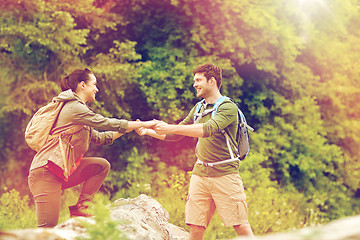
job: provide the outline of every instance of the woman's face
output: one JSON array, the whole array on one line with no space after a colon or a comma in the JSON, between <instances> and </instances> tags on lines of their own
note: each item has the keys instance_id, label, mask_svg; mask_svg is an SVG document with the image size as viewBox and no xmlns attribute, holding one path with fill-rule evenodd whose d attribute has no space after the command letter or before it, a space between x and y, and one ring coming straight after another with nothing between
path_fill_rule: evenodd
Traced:
<instances>
[{"instance_id":1,"label":"woman's face","mask_svg":"<svg viewBox=\"0 0 360 240\"><path fill-rule=\"evenodd\" d=\"M89 75L90 79L85 83L83 90L84 91L84 95L86 98L86 102L91 102L95 101L95 97L97 92L99 91L96 85L97 85L97 81L95 76L93 75L95 74L91 74Z\"/></svg>"}]
</instances>

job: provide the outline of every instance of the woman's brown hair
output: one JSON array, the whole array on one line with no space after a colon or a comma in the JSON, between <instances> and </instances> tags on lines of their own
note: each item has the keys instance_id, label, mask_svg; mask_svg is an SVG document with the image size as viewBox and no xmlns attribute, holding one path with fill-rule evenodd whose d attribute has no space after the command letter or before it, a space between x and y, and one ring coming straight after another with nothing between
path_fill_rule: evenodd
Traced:
<instances>
[{"instance_id":1,"label":"woman's brown hair","mask_svg":"<svg viewBox=\"0 0 360 240\"><path fill-rule=\"evenodd\" d=\"M88 69L86 68L82 70L81 69L77 69L72 72L68 75L65 75L60 81L60 86L63 92L64 91L71 89L74 93L75 92L78 84L79 83L83 81L86 83L90 78L90 74L92 74L92 72Z\"/></svg>"}]
</instances>

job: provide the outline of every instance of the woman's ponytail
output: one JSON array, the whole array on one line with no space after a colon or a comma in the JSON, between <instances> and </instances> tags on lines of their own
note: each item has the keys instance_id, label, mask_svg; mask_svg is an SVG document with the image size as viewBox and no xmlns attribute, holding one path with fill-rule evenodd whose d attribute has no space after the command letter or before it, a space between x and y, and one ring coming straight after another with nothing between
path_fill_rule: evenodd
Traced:
<instances>
[{"instance_id":1,"label":"woman's ponytail","mask_svg":"<svg viewBox=\"0 0 360 240\"><path fill-rule=\"evenodd\" d=\"M60 86L63 92L64 91L71 89L74 91L69 85L69 76L67 74L62 78L61 78L60 82Z\"/></svg>"},{"instance_id":2,"label":"woman's ponytail","mask_svg":"<svg viewBox=\"0 0 360 240\"><path fill-rule=\"evenodd\" d=\"M89 75L93 73L88 69L86 67L84 70L80 70L80 69L75 70L68 75L67 74L63 77L61 78L60 82L60 86L63 92L64 91L71 89L74 93L75 92L78 84L79 83L83 81L86 83L90 78L90 76Z\"/></svg>"}]
</instances>

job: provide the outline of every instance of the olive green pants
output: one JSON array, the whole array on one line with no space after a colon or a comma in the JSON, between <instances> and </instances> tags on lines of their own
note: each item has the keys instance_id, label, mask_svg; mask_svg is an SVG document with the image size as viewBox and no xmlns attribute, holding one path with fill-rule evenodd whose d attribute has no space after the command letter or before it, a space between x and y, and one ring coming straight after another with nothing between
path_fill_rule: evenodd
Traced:
<instances>
[{"instance_id":1,"label":"olive green pants","mask_svg":"<svg viewBox=\"0 0 360 240\"><path fill-rule=\"evenodd\" d=\"M78 201L78 203L91 200L102 184L110 169L110 163L104 158L91 157L81 158L80 164L77 169L72 173L67 182L63 180L50 171L45 167L41 167L30 171L28 178L29 187L35 201L38 227L53 227L57 225L59 216L61 200L61 194L63 189L70 188L83 183L81 192Z\"/></svg>"}]
</instances>

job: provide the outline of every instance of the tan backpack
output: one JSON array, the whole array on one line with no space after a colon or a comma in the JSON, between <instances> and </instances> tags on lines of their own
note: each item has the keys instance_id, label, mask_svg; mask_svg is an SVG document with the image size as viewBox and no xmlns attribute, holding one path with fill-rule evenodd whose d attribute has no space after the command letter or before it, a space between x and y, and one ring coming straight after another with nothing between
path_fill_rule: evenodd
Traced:
<instances>
[{"instance_id":1,"label":"tan backpack","mask_svg":"<svg viewBox=\"0 0 360 240\"><path fill-rule=\"evenodd\" d=\"M51 102L44 106L39 109L33 116L27 126L25 132L25 140L29 146L29 147L38 152L45 144L49 140L53 138L59 137L59 142L65 169L64 172L65 176L68 175L68 168L65 154L61 138L62 135L67 134L72 134L79 131L85 127L82 125L76 125L69 129L58 134L54 135L50 135L51 130L55 124L61 110L66 102L53 100Z\"/></svg>"},{"instance_id":2,"label":"tan backpack","mask_svg":"<svg viewBox=\"0 0 360 240\"><path fill-rule=\"evenodd\" d=\"M51 130L58 117L61 110L64 105L64 102L56 101L54 100L42 107L34 114L27 126L25 132L25 140L29 146L29 147L38 152L47 141L50 135Z\"/></svg>"}]
</instances>

